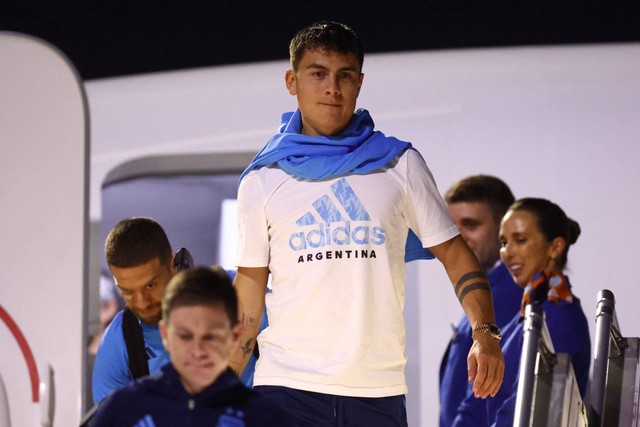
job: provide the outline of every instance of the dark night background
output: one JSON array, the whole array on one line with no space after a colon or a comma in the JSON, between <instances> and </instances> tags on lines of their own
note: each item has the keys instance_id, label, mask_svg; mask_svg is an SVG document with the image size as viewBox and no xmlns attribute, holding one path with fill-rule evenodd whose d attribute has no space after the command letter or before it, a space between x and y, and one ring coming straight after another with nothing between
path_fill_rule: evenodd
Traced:
<instances>
[{"instance_id":1,"label":"dark night background","mask_svg":"<svg viewBox=\"0 0 640 427\"><path fill-rule=\"evenodd\" d=\"M367 53L379 52L499 46L623 42L640 40L640 0L605 2L588 1L454 0L395 1L391 2L365 1L263 1L257 0L215 1L92 1L5 1L0 3L0 30L13 31L34 35L55 45L71 59L84 79L89 79L196 67L281 59L286 59L288 41L298 29L316 20L325 19L339 20L353 27L361 38Z\"/></svg>"}]
</instances>

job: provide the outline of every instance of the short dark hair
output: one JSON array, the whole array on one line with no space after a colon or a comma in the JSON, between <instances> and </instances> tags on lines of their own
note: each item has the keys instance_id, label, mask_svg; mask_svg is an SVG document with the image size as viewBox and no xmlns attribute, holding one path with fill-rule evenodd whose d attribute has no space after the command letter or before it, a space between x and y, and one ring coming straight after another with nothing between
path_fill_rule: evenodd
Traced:
<instances>
[{"instance_id":1,"label":"short dark hair","mask_svg":"<svg viewBox=\"0 0 640 427\"><path fill-rule=\"evenodd\" d=\"M290 42L289 50L291 65L294 71L297 71L299 63L306 52L319 50L327 52L335 52L344 55L351 54L355 54L359 62L361 72L364 59L364 52L361 44L355 32L349 27L344 24L332 21L319 21L304 28L298 31Z\"/></svg>"},{"instance_id":2,"label":"short dark hair","mask_svg":"<svg viewBox=\"0 0 640 427\"><path fill-rule=\"evenodd\" d=\"M105 242L105 251L107 262L110 266L121 268L135 267L149 262L158 257L161 264L167 266L171 264L172 252L169 241L162 227L153 219L145 217L135 217L122 220L109 232Z\"/></svg>"},{"instance_id":3,"label":"short dark hair","mask_svg":"<svg viewBox=\"0 0 640 427\"><path fill-rule=\"evenodd\" d=\"M515 199L509 187L500 179L494 176L480 174L467 177L455 183L447 192L444 197L446 204L464 202L483 202L488 204L492 212L495 222L499 224L510 205L515 201Z\"/></svg>"},{"instance_id":4,"label":"short dark hair","mask_svg":"<svg viewBox=\"0 0 640 427\"><path fill-rule=\"evenodd\" d=\"M569 246L576 242L581 232L579 224L567 216L563 210L556 204L548 200L539 198L523 198L516 201L509 207L509 211L525 211L531 213L536 217L539 230L548 242L550 242L557 237L563 238L566 243L564 251L559 258L555 260L559 268L563 269L567 262Z\"/></svg>"},{"instance_id":5,"label":"short dark hair","mask_svg":"<svg viewBox=\"0 0 640 427\"><path fill-rule=\"evenodd\" d=\"M162 316L164 320L168 320L173 309L184 306L203 306L222 307L227 314L232 327L238 323L238 298L229 276L221 266L215 266L210 268L202 267L184 270L173 277L167 287L162 303Z\"/></svg>"}]
</instances>

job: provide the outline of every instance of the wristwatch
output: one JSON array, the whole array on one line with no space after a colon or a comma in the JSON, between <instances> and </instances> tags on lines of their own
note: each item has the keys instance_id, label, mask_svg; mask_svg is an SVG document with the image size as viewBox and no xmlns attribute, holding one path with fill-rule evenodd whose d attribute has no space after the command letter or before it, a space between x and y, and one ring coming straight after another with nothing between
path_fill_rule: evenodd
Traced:
<instances>
[{"instance_id":1,"label":"wristwatch","mask_svg":"<svg viewBox=\"0 0 640 427\"><path fill-rule=\"evenodd\" d=\"M482 323L484 324L479 324L475 326L472 330L472 337L477 333L486 333L490 335L497 340L501 340L501 330L496 324L492 323Z\"/></svg>"}]
</instances>

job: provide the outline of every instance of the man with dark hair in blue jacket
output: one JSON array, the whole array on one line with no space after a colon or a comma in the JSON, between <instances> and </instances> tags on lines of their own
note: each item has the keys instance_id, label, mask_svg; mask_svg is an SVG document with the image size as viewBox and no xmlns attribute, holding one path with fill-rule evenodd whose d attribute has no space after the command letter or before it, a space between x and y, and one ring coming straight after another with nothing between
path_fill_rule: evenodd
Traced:
<instances>
[{"instance_id":1,"label":"man with dark hair in blue jacket","mask_svg":"<svg viewBox=\"0 0 640 427\"><path fill-rule=\"evenodd\" d=\"M499 237L500 222L506 211L515 199L509 187L499 178L488 175L473 175L456 182L446 193L444 198L451 216L466 243L474 253L487 275L491 289L496 323L501 329L509 322L520 308L522 289L514 283L506 267L499 259L500 242ZM463 316L454 330L454 334L441 363L440 376L440 414L439 423L440 427L450 427L457 414L458 407L467 394L468 382L467 356L472 345L472 327L466 316Z\"/></svg>"},{"instance_id":2,"label":"man with dark hair in blue jacket","mask_svg":"<svg viewBox=\"0 0 640 427\"><path fill-rule=\"evenodd\" d=\"M104 401L91 425L95 427L106 426L154 427L171 426L290 426L287 414L257 393L245 387L228 366L230 354L238 345L242 326L238 320L238 299L229 277L221 267L186 270L177 274L169 283L162 302L162 319L159 325L163 343L169 354L171 362L163 367L158 374L137 381L115 392Z\"/></svg>"}]
</instances>

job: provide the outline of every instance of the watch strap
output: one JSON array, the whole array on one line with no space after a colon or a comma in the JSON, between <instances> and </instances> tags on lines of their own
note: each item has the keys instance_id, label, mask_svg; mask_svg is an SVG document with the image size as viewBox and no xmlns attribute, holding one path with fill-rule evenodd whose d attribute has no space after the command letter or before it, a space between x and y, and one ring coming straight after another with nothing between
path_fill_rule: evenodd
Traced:
<instances>
[{"instance_id":1,"label":"watch strap","mask_svg":"<svg viewBox=\"0 0 640 427\"><path fill-rule=\"evenodd\" d=\"M475 325L472 330L472 337L479 333L484 333L488 334L497 339L501 339L501 333L500 329L496 324L492 323L483 323Z\"/></svg>"}]
</instances>

